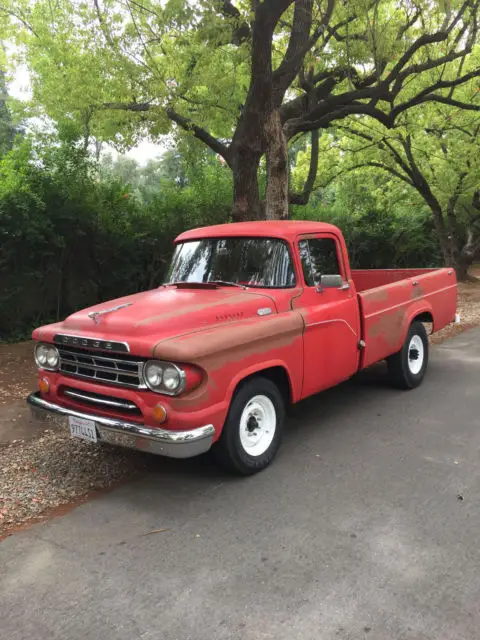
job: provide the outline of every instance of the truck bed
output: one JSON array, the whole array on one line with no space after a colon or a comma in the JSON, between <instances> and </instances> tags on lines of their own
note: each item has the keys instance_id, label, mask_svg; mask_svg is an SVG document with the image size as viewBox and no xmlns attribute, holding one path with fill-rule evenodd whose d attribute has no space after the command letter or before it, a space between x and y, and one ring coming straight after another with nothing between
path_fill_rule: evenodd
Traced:
<instances>
[{"instance_id":1,"label":"truck bed","mask_svg":"<svg viewBox=\"0 0 480 640\"><path fill-rule=\"evenodd\" d=\"M432 331L437 331L453 321L455 317L457 298L456 276L452 268L437 269L352 270L352 276L358 295L362 327L362 333L365 344L362 354L361 368L385 358L399 350L404 342L409 325L415 318L432 323Z\"/></svg>"}]
</instances>

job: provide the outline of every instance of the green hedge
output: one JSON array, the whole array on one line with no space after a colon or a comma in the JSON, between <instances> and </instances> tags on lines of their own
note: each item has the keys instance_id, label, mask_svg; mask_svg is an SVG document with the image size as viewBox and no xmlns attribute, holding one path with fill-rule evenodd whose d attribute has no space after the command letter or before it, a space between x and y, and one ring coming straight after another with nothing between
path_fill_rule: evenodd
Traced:
<instances>
[{"instance_id":1,"label":"green hedge","mask_svg":"<svg viewBox=\"0 0 480 640\"><path fill-rule=\"evenodd\" d=\"M20 339L28 335L33 327L62 318L78 309L95 303L157 286L161 283L171 255L173 238L187 228L224 222L229 218L231 185L224 174L214 176L200 189L194 184L180 190L174 183L159 183L157 195L145 205L119 180L100 181L91 162L75 149L57 148L37 159L34 149L26 143L0 162L0 341Z\"/></svg>"}]
</instances>

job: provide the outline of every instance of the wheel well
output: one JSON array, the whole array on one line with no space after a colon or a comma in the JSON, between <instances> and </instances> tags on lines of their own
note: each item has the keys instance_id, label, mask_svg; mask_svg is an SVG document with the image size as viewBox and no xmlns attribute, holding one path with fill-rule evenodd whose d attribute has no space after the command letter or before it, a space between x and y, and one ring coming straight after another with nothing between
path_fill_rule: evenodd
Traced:
<instances>
[{"instance_id":1,"label":"wheel well","mask_svg":"<svg viewBox=\"0 0 480 640\"><path fill-rule=\"evenodd\" d=\"M285 368L281 366L275 366L258 371L241 380L237 386L237 389L247 381L253 378L258 377L266 378L273 382L278 388L282 396L285 400L285 406L287 407L292 404L292 392L288 374Z\"/></svg>"},{"instance_id":2,"label":"wheel well","mask_svg":"<svg viewBox=\"0 0 480 640\"><path fill-rule=\"evenodd\" d=\"M432 314L428 311L426 311L420 314L419 314L413 318L412 323L417 321L420 322L424 323L428 323L432 325L431 330L430 332L434 332L433 331L434 320Z\"/></svg>"}]
</instances>

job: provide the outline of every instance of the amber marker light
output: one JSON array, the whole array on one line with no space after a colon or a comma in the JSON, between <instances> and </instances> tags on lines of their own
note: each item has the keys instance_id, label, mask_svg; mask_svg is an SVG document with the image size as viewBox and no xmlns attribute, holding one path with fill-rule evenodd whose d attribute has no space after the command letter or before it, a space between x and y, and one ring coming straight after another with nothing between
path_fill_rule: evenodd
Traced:
<instances>
[{"instance_id":1,"label":"amber marker light","mask_svg":"<svg viewBox=\"0 0 480 640\"><path fill-rule=\"evenodd\" d=\"M39 383L39 387L40 391L44 394L48 394L50 389L50 384L47 378L42 378Z\"/></svg>"},{"instance_id":2,"label":"amber marker light","mask_svg":"<svg viewBox=\"0 0 480 640\"><path fill-rule=\"evenodd\" d=\"M153 410L153 416L156 422L160 423L160 424L165 422L167 418L167 412L165 408L160 404L157 404Z\"/></svg>"}]
</instances>

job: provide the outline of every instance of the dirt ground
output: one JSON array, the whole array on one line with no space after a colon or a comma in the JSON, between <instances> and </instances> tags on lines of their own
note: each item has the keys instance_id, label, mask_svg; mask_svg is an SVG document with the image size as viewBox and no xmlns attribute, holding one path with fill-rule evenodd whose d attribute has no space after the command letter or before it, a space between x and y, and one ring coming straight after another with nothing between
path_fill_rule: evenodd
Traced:
<instances>
[{"instance_id":1,"label":"dirt ground","mask_svg":"<svg viewBox=\"0 0 480 640\"><path fill-rule=\"evenodd\" d=\"M29 521L44 517L62 505L82 500L93 491L103 490L155 463L151 456L136 452L117 448L98 447L70 437L59 423L53 420L41 424L31 418L24 399L37 385L32 341L17 344L0 345L0 537ZM475 282L463 283L459 286L459 304L460 323L452 325L431 336L431 341L437 343L474 326L480 326L480 279ZM472 274L480 278L480 266Z\"/></svg>"}]
</instances>

